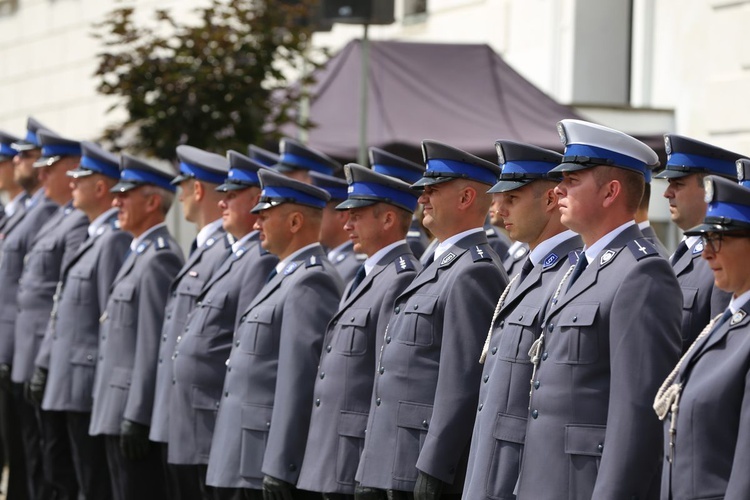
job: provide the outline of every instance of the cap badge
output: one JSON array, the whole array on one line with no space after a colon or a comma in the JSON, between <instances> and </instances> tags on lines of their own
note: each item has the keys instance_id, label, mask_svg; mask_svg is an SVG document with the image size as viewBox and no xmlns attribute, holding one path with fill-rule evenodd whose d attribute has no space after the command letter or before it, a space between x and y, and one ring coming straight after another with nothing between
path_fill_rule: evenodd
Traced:
<instances>
[{"instance_id":1,"label":"cap badge","mask_svg":"<svg viewBox=\"0 0 750 500\"><path fill-rule=\"evenodd\" d=\"M746 180L744 178L744 169L741 161L737 161L736 164L738 181L742 182L742 181Z\"/></svg>"},{"instance_id":2,"label":"cap badge","mask_svg":"<svg viewBox=\"0 0 750 500\"><path fill-rule=\"evenodd\" d=\"M707 178L704 182L705 195L704 200L707 204L714 200L714 192L713 179Z\"/></svg>"},{"instance_id":3,"label":"cap badge","mask_svg":"<svg viewBox=\"0 0 750 500\"><path fill-rule=\"evenodd\" d=\"M558 123L557 126L557 130L560 137L561 142L563 145L567 145L567 137L563 126L562 123Z\"/></svg>"}]
</instances>

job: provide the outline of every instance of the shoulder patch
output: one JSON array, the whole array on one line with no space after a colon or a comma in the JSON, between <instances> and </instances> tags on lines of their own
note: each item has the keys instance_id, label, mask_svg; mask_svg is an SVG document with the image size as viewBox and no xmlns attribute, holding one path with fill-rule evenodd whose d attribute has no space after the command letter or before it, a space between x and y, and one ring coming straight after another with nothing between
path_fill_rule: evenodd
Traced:
<instances>
[{"instance_id":1,"label":"shoulder patch","mask_svg":"<svg viewBox=\"0 0 750 500\"><path fill-rule=\"evenodd\" d=\"M308 268L316 266L320 266L322 265L322 261L321 257L316 255L312 255L307 259L305 268Z\"/></svg>"},{"instance_id":2,"label":"shoulder patch","mask_svg":"<svg viewBox=\"0 0 750 500\"><path fill-rule=\"evenodd\" d=\"M582 252L579 250L574 250L570 252L569 251L568 257L569 263L572 265L576 265L579 257Z\"/></svg>"},{"instance_id":3,"label":"shoulder patch","mask_svg":"<svg viewBox=\"0 0 750 500\"><path fill-rule=\"evenodd\" d=\"M694 245L692 249L692 253L693 255L702 253L704 249L704 245L702 241L698 241L696 245Z\"/></svg>"},{"instance_id":4,"label":"shoulder patch","mask_svg":"<svg viewBox=\"0 0 750 500\"><path fill-rule=\"evenodd\" d=\"M400 256L394 261L395 269L396 267L396 272L400 274L400 273L408 271L415 271L416 269L412 261L408 257L409 253L404 255Z\"/></svg>"},{"instance_id":5,"label":"shoulder patch","mask_svg":"<svg viewBox=\"0 0 750 500\"><path fill-rule=\"evenodd\" d=\"M474 262L488 260L492 260L491 255L489 251L490 245L482 244L480 245L475 245L470 248L470 251L472 255Z\"/></svg>"},{"instance_id":6,"label":"shoulder patch","mask_svg":"<svg viewBox=\"0 0 750 500\"><path fill-rule=\"evenodd\" d=\"M542 263L542 267L543 269L547 269L553 266L559 261L559 257L558 255L554 253L550 253L543 259Z\"/></svg>"},{"instance_id":7,"label":"shoulder patch","mask_svg":"<svg viewBox=\"0 0 750 500\"><path fill-rule=\"evenodd\" d=\"M454 252L449 252L443 256L439 264L441 266L445 266L449 264L455 260L457 256Z\"/></svg>"},{"instance_id":8,"label":"shoulder patch","mask_svg":"<svg viewBox=\"0 0 750 500\"><path fill-rule=\"evenodd\" d=\"M644 238L639 238L639 239L628 241L627 246L630 250L634 257L638 260L658 253L658 252L651 242Z\"/></svg>"},{"instance_id":9,"label":"shoulder patch","mask_svg":"<svg viewBox=\"0 0 750 500\"><path fill-rule=\"evenodd\" d=\"M161 250L170 248L169 247L169 243L166 239L162 237L158 237L156 240L156 244L155 245L157 250Z\"/></svg>"},{"instance_id":10,"label":"shoulder patch","mask_svg":"<svg viewBox=\"0 0 750 500\"><path fill-rule=\"evenodd\" d=\"M288 264L284 269L282 274L286 276L291 274L299 267L299 263L295 261Z\"/></svg>"}]
</instances>

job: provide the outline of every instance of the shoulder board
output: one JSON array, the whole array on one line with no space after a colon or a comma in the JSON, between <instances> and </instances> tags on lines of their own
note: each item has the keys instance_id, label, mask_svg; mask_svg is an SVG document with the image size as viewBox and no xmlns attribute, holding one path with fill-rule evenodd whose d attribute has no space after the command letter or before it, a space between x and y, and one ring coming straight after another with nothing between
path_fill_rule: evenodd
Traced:
<instances>
[{"instance_id":1,"label":"shoulder board","mask_svg":"<svg viewBox=\"0 0 750 500\"><path fill-rule=\"evenodd\" d=\"M488 228L484 230L487 237L495 237L497 233L496 233L495 229L491 228Z\"/></svg>"},{"instance_id":2,"label":"shoulder board","mask_svg":"<svg viewBox=\"0 0 750 500\"><path fill-rule=\"evenodd\" d=\"M630 250L634 257L638 260L653 255L658 254L658 252L654 246L650 241L645 238L639 238L639 239L628 241L627 246Z\"/></svg>"},{"instance_id":3,"label":"shoulder board","mask_svg":"<svg viewBox=\"0 0 750 500\"><path fill-rule=\"evenodd\" d=\"M167 249L169 248L169 244L167 240L166 239L162 237L158 237L156 240L155 245L156 249L159 250Z\"/></svg>"},{"instance_id":4,"label":"shoulder board","mask_svg":"<svg viewBox=\"0 0 750 500\"><path fill-rule=\"evenodd\" d=\"M142 254L148 247L151 243L151 241L144 241L137 246L135 250L137 254Z\"/></svg>"},{"instance_id":5,"label":"shoulder board","mask_svg":"<svg viewBox=\"0 0 750 500\"><path fill-rule=\"evenodd\" d=\"M322 266L322 257L317 255L312 255L307 259L305 263L305 267L308 268L315 266Z\"/></svg>"},{"instance_id":6,"label":"shoulder board","mask_svg":"<svg viewBox=\"0 0 750 500\"><path fill-rule=\"evenodd\" d=\"M576 265L578 261L579 255L580 257L581 251L579 250L574 250L568 253L568 259L570 264L572 265Z\"/></svg>"},{"instance_id":7,"label":"shoulder board","mask_svg":"<svg viewBox=\"0 0 750 500\"><path fill-rule=\"evenodd\" d=\"M294 262L289 263L284 269L282 273L285 276L292 274L295 270L299 267L300 263L296 261L292 261Z\"/></svg>"},{"instance_id":8,"label":"shoulder board","mask_svg":"<svg viewBox=\"0 0 750 500\"><path fill-rule=\"evenodd\" d=\"M525 246L521 246L516 250L512 256L514 260L519 260L526 255L529 249Z\"/></svg>"},{"instance_id":9,"label":"shoulder board","mask_svg":"<svg viewBox=\"0 0 750 500\"><path fill-rule=\"evenodd\" d=\"M404 254L395 259L394 263L396 270L396 272L400 274L400 273L410 271L417 271L412 261L409 257L410 254Z\"/></svg>"},{"instance_id":10,"label":"shoulder board","mask_svg":"<svg viewBox=\"0 0 750 500\"><path fill-rule=\"evenodd\" d=\"M409 230L407 233L407 238L421 238L421 232L417 230Z\"/></svg>"},{"instance_id":11,"label":"shoulder board","mask_svg":"<svg viewBox=\"0 0 750 500\"><path fill-rule=\"evenodd\" d=\"M439 264L440 267L448 266L449 265L456 260L457 256L456 254L452 252L445 253L447 254L442 255Z\"/></svg>"},{"instance_id":12,"label":"shoulder board","mask_svg":"<svg viewBox=\"0 0 750 500\"><path fill-rule=\"evenodd\" d=\"M486 244L481 244L470 247L470 251L474 262L492 260L490 250L490 246Z\"/></svg>"},{"instance_id":13,"label":"shoulder board","mask_svg":"<svg viewBox=\"0 0 750 500\"><path fill-rule=\"evenodd\" d=\"M704 249L704 245L702 241L700 240L693 246L692 251L693 256L694 255L702 253Z\"/></svg>"},{"instance_id":14,"label":"shoulder board","mask_svg":"<svg viewBox=\"0 0 750 500\"><path fill-rule=\"evenodd\" d=\"M549 253L542 261L542 267L543 269L547 269L554 266L560 259L558 255L554 253Z\"/></svg>"}]
</instances>

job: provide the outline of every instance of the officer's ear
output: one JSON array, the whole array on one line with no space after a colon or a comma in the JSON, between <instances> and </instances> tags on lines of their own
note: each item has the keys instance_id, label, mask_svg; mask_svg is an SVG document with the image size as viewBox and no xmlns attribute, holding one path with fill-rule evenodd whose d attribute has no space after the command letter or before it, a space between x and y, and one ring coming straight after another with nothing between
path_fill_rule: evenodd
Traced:
<instances>
[{"instance_id":1,"label":"officer's ear","mask_svg":"<svg viewBox=\"0 0 750 500\"><path fill-rule=\"evenodd\" d=\"M201 201L204 197L206 193L205 187L202 182L195 180L193 182L193 196L196 201Z\"/></svg>"}]
</instances>

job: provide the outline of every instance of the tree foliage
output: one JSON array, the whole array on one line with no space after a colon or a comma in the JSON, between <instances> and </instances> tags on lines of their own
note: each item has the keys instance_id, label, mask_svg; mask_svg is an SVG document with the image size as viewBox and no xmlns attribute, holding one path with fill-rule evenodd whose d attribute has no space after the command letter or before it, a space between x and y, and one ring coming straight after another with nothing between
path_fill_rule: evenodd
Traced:
<instances>
[{"instance_id":1,"label":"tree foliage","mask_svg":"<svg viewBox=\"0 0 750 500\"><path fill-rule=\"evenodd\" d=\"M119 7L108 14L104 21L96 25L94 36L100 40L105 50L98 55L98 92L116 99L110 110L121 108L126 112L125 120L106 129L103 138L116 148L168 159L174 158L176 145L188 143L193 146L222 153L228 149L244 150L249 143L278 140L278 128L291 120L302 86L289 84L289 75L299 76L302 69L311 70L317 66L311 59L320 54L310 49L311 28L303 21L315 6L314 0L210 0L206 6L196 9L192 24L180 22L166 9L156 10L150 25L144 25L142 17L133 7Z\"/></svg>"}]
</instances>

